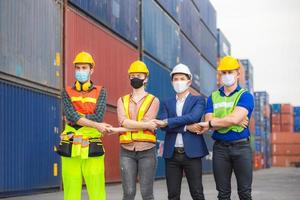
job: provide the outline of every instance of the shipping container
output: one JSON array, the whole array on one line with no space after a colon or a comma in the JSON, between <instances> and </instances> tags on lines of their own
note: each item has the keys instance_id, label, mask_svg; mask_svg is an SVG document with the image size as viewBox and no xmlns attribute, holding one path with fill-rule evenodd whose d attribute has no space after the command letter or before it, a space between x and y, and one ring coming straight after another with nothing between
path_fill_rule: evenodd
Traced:
<instances>
[{"instance_id":1,"label":"shipping container","mask_svg":"<svg viewBox=\"0 0 300 200\"><path fill-rule=\"evenodd\" d=\"M300 145L298 144L273 144L272 147L272 154L275 155L299 155L300 157Z\"/></svg>"},{"instance_id":2,"label":"shipping container","mask_svg":"<svg viewBox=\"0 0 300 200\"><path fill-rule=\"evenodd\" d=\"M169 14L178 24L179 22L179 18L180 8L181 0L156 0Z\"/></svg>"},{"instance_id":3,"label":"shipping container","mask_svg":"<svg viewBox=\"0 0 300 200\"><path fill-rule=\"evenodd\" d=\"M142 49L149 54L171 69L177 64L179 60L180 50L180 45L179 28L177 24L168 16L154 0L148 0L142 2Z\"/></svg>"},{"instance_id":4,"label":"shipping container","mask_svg":"<svg viewBox=\"0 0 300 200\"><path fill-rule=\"evenodd\" d=\"M240 63L244 66L245 71L246 89L248 89L251 94L255 93L254 92L254 86L253 82L254 84L253 77L253 67L251 63L248 59L239 59Z\"/></svg>"},{"instance_id":5,"label":"shipping container","mask_svg":"<svg viewBox=\"0 0 300 200\"><path fill-rule=\"evenodd\" d=\"M91 78L94 83L105 87L107 91L107 100L108 104L115 106L118 98L130 92L130 83L128 79L128 69L131 63L139 58L139 51L108 32L103 28L87 18L81 15L69 7L67 7L65 13L65 85L73 85L75 80L74 75L74 68L72 63L77 53L84 51L89 52L94 58L96 64L94 72Z\"/></svg>"},{"instance_id":6,"label":"shipping container","mask_svg":"<svg viewBox=\"0 0 300 200\"><path fill-rule=\"evenodd\" d=\"M25 0L21 1L15 0L2 0L0 3L0 36L1 40L0 51L0 74L5 73L4 77L11 80L13 79L17 82L22 82L24 79L30 83L39 83L30 85L39 88L39 84L44 85L42 86L60 90L62 83L62 54L62 29L61 31L62 23L62 6L59 2L54 0L40 1Z\"/></svg>"},{"instance_id":7,"label":"shipping container","mask_svg":"<svg viewBox=\"0 0 300 200\"><path fill-rule=\"evenodd\" d=\"M202 46L201 35L203 34L203 30L201 30L201 24L200 17L199 13L191 0L186 0L188 1L181 1L180 12L180 27L181 29L185 34L200 51L202 51Z\"/></svg>"},{"instance_id":8,"label":"shipping container","mask_svg":"<svg viewBox=\"0 0 300 200\"><path fill-rule=\"evenodd\" d=\"M281 122L281 117L280 113L278 114L279 113L275 113L273 114L272 115L272 124L280 124Z\"/></svg>"},{"instance_id":9,"label":"shipping container","mask_svg":"<svg viewBox=\"0 0 300 200\"><path fill-rule=\"evenodd\" d=\"M298 163L299 165L300 161L300 156L273 156L273 166L276 167L289 167L294 166Z\"/></svg>"},{"instance_id":10,"label":"shipping container","mask_svg":"<svg viewBox=\"0 0 300 200\"><path fill-rule=\"evenodd\" d=\"M300 106L294 106L293 111L294 109L294 116L299 116L300 118Z\"/></svg>"},{"instance_id":11,"label":"shipping container","mask_svg":"<svg viewBox=\"0 0 300 200\"><path fill-rule=\"evenodd\" d=\"M253 154L253 164L254 170L258 170L263 168L264 163L263 159L263 155L260 153L257 153Z\"/></svg>"},{"instance_id":12,"label":"shipping container","mask_svg":"<svg viewBox=\"0 0 300 200\"><path fill-rule=\"evenodd\" d=\"M295 115L294 118L294 131L296 132L300 132L300 116L299 115Z\"/></svg>"},{"instance_id":13,"label":"shipping container","mask_svg":"<svg viewBox=\"0 0 300 200\"><path fill-rule=\"evenodd\" d=\"M120 174L120 164L119 157L120 153L119 136L118 134L106 134L103 139L103 142L105 150L105 181L108 183L115 182L119 182L121 181ZM117 117L117 114L115 109L111 107L108 107L104 117L104 122L110 124L115 127L118 127L119 125Z\"/></svg>"},{"instance_id":14,"label":"shipping container","mask_svg":"<svg viewBox=\"0 0 300 200\"><path fill-rule=\"evenodd\" d=\"M180 51L181 49L180 58L180 63L182 63L188 66L190 70L193 75L192 80L192 85L194 89L196 89L199 93L201 85L200 74L200 59L201 57L197 50L193 47L193 46L186 38L182 33L180 36L180 45L181 43Z\"/></svg>"},{"instance_id":15,"label":"shipping container","mask_svg":"<svg viewBox=\"0 0 300 200\"><path fill-rule=\"evenodd\" d=\"M288 114L294 115L292 114L294 113L293 106L291 104L285 103L286 104L281 104L281 113Z\"/></svg>"},{"instance_id":16,"label":"shipping container","mask_svg":"<svg viewBox=\"0 0 300 200\"><path fill-rule=\"evenodd\" d=\"M0 124L2 128L1 137L3 138L0 142L0 197L36 192L45 189L60 188L61 182L60 157L54 151L54 146L58 143L62 120L61 117L61 100L59 96L49 94L29 88L0 80L0 89L1 93L0 98Z\"/></svg>"},{"instance_id":17,"label":"shipping container","mask_svg":"<svg viewBox=\"0 0 300 200\"><path fill-rule=\"evenodd\" d=\"M240 63L240 68L239 73L240 71L239 78L239 84L242 88L246 89L246 85L245 72L246 74L244 66Z\"/></svg>"},{"instance_id":18,"label":"shipping container","mask_svg":"<svg viewBox=\"0 0 300 200\"><path fill-rule=\"evenodd\" d=\"M281 104L274 104L270 105L272 106L272 113L280 113L281 111Z\"/></svg>"},{"instance_id":19,"label":"shipping container","mask_svg":"<svg viewBox=\"0 0 300 200\"><path fill-rule=\"evenodd\" d=\"M212 66L217 67L217 40L202 22L200 24L200 51L203 57L204 57L210 62Z\"/></svg>"},{"instance_id":20,"label":"shipping container","mask_svg":"<svg viewBox=\"0 0 300 200\"><path fill-rule=\"evenodd\" d=\"M105 25L125 39L138 46L139 36L139 0L123 0L99 1L73 0L69 0L70 4L71 3L91 17Z\"/></svg>"},{"instance_id":21,"label":"shipping container","mask_svg":"<svg viewBox=\"0 0 300 200\"><path fill-rule=\"evenodd\" d=\"M164 145L165 134L162 130L158 129L156 130L157 142L156 140L157 155L157 162L156 173L155 178L165 178L165 161L163 157Z\"/></svg>"},{"instance_id":22,"label":"shipping container","mask_svg":"<svg viewBox=\"0 0 300 200\"><path fill-rule=\"evenodd\" d=\"M289 125L293 124L294 120L294 116L292 114L288 114L282 113L281 116L281 125L285 125L283 124L288 125Z\"/></svg>"},{"instance_id":23,"label":"shipping container","mask_svg":"<svg viewBox=\"0 0 300 200\"><path fill-rule=\"evenodd\" d=\"M215 8L213 6L209 0L193 0L200 13L201 18L204 23L208 26L210 30L214 35L216 38L217 36L217 16Z\"/></svg>"},{"instance_id":24,"label":"shipping container","mask_svg":"<svg viewBox=\"0 0 300 200\"><path fill-rule=\"evenodd\" d=\"M294 128L294 125L292 124L281 124L281 130L280 128L281 132L293 132Z\"/></svg>"},{"instance_id":25,"label":"shipping container","mask_svg":"<svg viewBox=\"0 0 300 200\"><path fill-rule=\"evenodd\" d=\"M209 154L203 158L202 159L202 169L203 173L212 173L213 171L212 165L213 151L214 140L211 138L212 134L212 132L207 132L209 133L205 133L203 136L205 140L205 142L207 146Z\"/></svg>"},{"instance_id":26,"label":"shipping container","mask_svg":"<svg viewBox=\"0 0 300 200\"><path fill-rule=\"evenodd\" d=\"M219 28L217 31L218 35L217 33L218 49L218 55L217 53L218 58L222 58L222 57L231 55L231 45L229 41L222 31Z\"/></svg>"},{"instance_id":27,"label":"shipping container","mask_svg":"<svg viewBox=\"0 0 300 200\"><path fill-rule=\"evenodd\" d=\"M275 132L280 132L281 130L281 125L279 124L272 124L272 133Z\"/></svg>"},{"instance_id":28,"label":"shipping container","mask_svg":"<svg viewBox=\"0 0 300 200\"><path fill-rule=\"evenodd\" d=\"M213 91L217 89L217 72L215 68L209 64L205 58L201 57L200 62L200 93L207 97L211 95Z\"/></svg>"},{"instance_id":29,"label":"shipping container","mask_svg":"<svg viewBox=\"0 0 300 200\"><path fill-rule=\"evenodd\" d=\"M297 134L293 132L275 132L271 134L272 138L272 144L299 144L300 146L300 134Z\"/></svg>"}]
</instances>

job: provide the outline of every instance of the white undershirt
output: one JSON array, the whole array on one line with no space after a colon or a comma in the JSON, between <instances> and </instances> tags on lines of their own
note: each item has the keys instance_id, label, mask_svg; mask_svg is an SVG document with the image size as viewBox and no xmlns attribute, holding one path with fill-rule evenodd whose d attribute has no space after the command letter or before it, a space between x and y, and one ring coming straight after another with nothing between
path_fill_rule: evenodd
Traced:
<instances>
[{"instance_id":1,"label":"white undershirt","mask_svg":"<svg viewBox=\"0 0 300 200\"><path fill-rule=\"evenodd\" d=\"M183 107L187 97L188 97L189 93L188 93L181 99L179 99L177 95L176 98L176 112L178 117L181 116L182 116ZM176 141L175 143L175 147L184 147L184 145L182 135L181 133L177 133Z\"/></svg>"}]
</instances>

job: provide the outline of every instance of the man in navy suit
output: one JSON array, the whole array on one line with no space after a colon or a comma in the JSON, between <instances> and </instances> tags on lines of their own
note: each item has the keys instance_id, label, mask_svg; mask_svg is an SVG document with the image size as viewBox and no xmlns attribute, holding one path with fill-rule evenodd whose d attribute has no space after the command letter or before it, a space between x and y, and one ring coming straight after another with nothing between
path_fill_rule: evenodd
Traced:
<instances>
[{"instance_id":1,"label":"man in navy suit","mask_svg":"<svg viewBox=\"0 0 300 200\"><path fill-rule=\"evenodd\" d=\"M194 96L189 92L189 88L192 82L192 75L188 67L182 64L177 64L171 73L172 84L177 94L162 103L159 115L160 120L156 120L157 125L166 131L163 156L164 156L166 164L166 177L169 200L179 200L181 191L181 183L184 171L187 179L191 195L194 200L204 200L202 181L202 163L201 158L207 155L208 151L203 136L200 134L196 134L196 128L193 124L201 121L202 116L205 111L205 99L200 96Z\"/></svg>"}]
</instances>

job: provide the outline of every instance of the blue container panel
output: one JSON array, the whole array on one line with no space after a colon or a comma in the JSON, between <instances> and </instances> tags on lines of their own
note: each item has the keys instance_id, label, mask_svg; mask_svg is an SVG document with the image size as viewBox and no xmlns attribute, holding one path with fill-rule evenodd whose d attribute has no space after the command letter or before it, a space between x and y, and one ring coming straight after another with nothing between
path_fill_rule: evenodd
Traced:
<instances>
[{"instance_id":1,"label":"blue container panel","mask_svg":"<svg viewBox=\"0 0 300 200\"><path fill-rule=\"evenodd\" d=\"M119 34L126 39L134 44L138 45L139 28L138 17L139 13L138 11L139 5L138 0L122 0L102 1L98 1L92 0L94 1L80 0L69 0L72 4L78 7L87 14L104 24Z\"/></svg>"},{"instance_id":2,"label":"blue container panel","mask_svg":"<svg viewBox=\"0 0 300 200\"><path fill-rule=\"evenodd\" d=\"M58 89L61 87L62 67L61 62L62 56L61 41L61 8L63 7L51 0L46 1L18 0L1 0L0 3L0 53L0 71L18 77L47 86Z\"/></svg>"},{"instance_id":3,"label":"blue container panel","mask_svg":"<svg viewBox=\"0 0 300 200\"><path fill-rule=\"evenodd\" d=\"M189 1L183 1L181 2L180 13L180 27L187 36L200 51L202 50L201 47L201 39L200 35L202 34L200 27L200 16L198 12L192 2L193 1L187 0Z\"/></svg>"},{"instance_id":4,"label":"blue container panel","mask_svg":"<svg viewBox=\"0 0 300 200\"><path fill-rule=\"evenodd\" d=\"M60 174L54 178L53 174L53 164L57 162L60 167L60 157L53 152L54 145L58 143L61 119L61 110L59 98L34 91L0 81L0 89L1 93L0 98L0 126L2 127L0 145L0 194L5 193L24 192L39 189L51 188L60 186Z\"/></svg>"},{"instance_id":5,"label":"blue container panel","mask_svg":"<svg viewBox=\"0 0 300 200\"><path fill-rule=\"evenodd\" d=\"M298 106L294 106L294 116L299 116L300 118L300 107Z\"/></svg>"},{"instance_id":6,"label":"blue container panel","mask_svg":"<svg viewBox=\"0 0 300 200\"><path fill-rule=\"evenodd\" d=\"M217 41L216 39L202 22L200 24L200 32L201 32L200 36L201 40L200 49L202 55L215 67L216 67L217 63Z\"/></svg>"},{"instance_id":7,"label":"blue container panel","mask_svg":"<svg viewBox=\"0 0 300 200\"><path fill-rule=\"evenodd\" d=\"M272 106L272 113L280 113L281 111L281 104L274 104L270 105Z\"/></svg>"},{"instance_id":8,"label":"blue container panel","mask_svg":"<svg viewBox=\"0 0 300 200\"><path fill-rule=\"evenodd\" d=\"M193 88L197 90L199 93L201 85L200 84L200 59L201 57L197 50L193 47L191 43L187 40L183 34L182 33L180 37L181 41L181 45L180 62L186 65L190 68L191 72L193 75L192 84Z\"/></svg>"},{"instance_id":9,"label":"blue container panel","mask_svg":"<svg viewBox=\"0 0 300 200\"><path fill-rule=\"evenodd\" d=\"M165 133L159 129L156 131L157 137L157 141L156 145L157 149L157 165L156 174L156 178L164 178L165 176L165 161L163 157L164 143Z\"/></svg>"},{"instance_id":10,"label":"blue container panel","mask_svg":"<svg viewBox=\"0 0 300 200\"><path fill-rule=\"evenodd\" d=\"M157 3L152 0L143 1L143 9L142 11L143 15L142 19L143 27L143 50L150 54L158 60L163 63L169 68L172 69L176 64L179 58L180 50L180 45L179 28L175 22L161 9Z\"/></svg>"},{"instance_id":11,"label":"blue container panel","mask_svg":"<svg viewBox=\"0 0 300 200\"><path fill-rule=\"evenodd\" d=\"M231 45L227 38L226 37L220 29L218 29L218 38L217 36L218 44L218 57L222 58L222 57L226 56L231 55Z\"/></svg>"},{"instance_id":12,"label":"blue container panel","mask_svg":"<svg viewBox=\"0 0 300 200\"><path fill-rule=\"evenodd\" d=\"M217 80L217 73L215 69L215 68L208 63L205 59L201 57L200 62L200 93L208 97L209 96L210 96L213 91L217 89L217 84L216 86Z\"/></svg>"},{"instance_id":13,"label":"blue container panel","mask_svg":"<svg viewBox=\"0 0 300 200\"><path fill-rule=\"evenodd\" d=\"M179 24L179 18L180 4L181 0L155 0L174 18Z\"/></svg>"}]
</instances>

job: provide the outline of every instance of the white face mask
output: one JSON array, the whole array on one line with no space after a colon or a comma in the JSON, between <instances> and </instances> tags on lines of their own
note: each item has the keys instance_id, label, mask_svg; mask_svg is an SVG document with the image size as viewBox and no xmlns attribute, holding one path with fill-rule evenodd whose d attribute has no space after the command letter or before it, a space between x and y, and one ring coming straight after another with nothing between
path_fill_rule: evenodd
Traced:
<instances>
[{"instance_id":1,"label":"white face mask","mask_svg":"<svg viewBox=\"0 0 300 200\"><path fill-rule=\"evenodd\" d=\"M235 82L235 76L232 74L224 74L226 75L222 75L222 78L221 76L223 84L228 87L232 86Z\"/></svg>"},{"instance_id":2,"label":"white face mask","mask_svg":"<svg viewBox=\"0 0 300 200\"><path fill-rule=\"evenodd\" d=\"M189 88L188 81L176 81L174 82L173 83L173 87L176 92L177 93L181 93L185 91Z\"/></svg>"}]
</instances>

